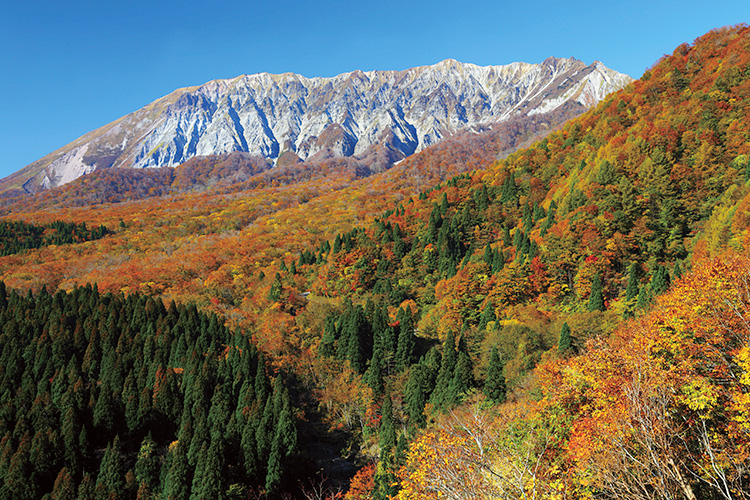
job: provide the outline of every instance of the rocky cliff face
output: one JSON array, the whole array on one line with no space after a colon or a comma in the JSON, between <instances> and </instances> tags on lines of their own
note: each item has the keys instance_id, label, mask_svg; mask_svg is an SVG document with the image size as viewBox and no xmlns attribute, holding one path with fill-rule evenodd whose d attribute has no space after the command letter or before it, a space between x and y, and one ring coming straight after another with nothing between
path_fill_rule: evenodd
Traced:
<instances>
[{"instance_id":1,"label":"rocky cliff face","mask_svg":"<svg viewBox=\"0 0 750 500\"><path fill-rule=\"evenodd\" d=\"M302 160L321 155L361 155L374 145L383 144L407 156L456 132L505 120L511 116L544 113L566 106L590 107L607 94L628 84L632 79L597 62L589 66L575 59L549 58L540 64L514 63L504 66L479 66L448 60L432 65L400 71L356 71L329 78L307 78L292 73L244 75L230 80L215 80L200 86L180 89L83 137L35 162L5 180L32 192L64 184L96 169L113 166L138 168L174 166L196 156L243 151L275 160L289 151Z\"/></svg>"}]
</instances>

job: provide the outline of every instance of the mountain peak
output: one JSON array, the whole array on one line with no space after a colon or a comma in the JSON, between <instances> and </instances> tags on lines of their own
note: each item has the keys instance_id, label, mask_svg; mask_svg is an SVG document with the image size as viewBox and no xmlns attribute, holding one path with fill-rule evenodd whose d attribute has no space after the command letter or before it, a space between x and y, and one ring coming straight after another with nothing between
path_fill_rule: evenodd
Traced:
<instances>
[{"instance_id":1,"label":"mountain peak","mask_svg":"<svg viewBox=\"0 0 750 500\"><path fill-rule=\"evenodd\" d=\"M137 168L175 166L192 157L241 151L277 160L285 143L302 160L320 153L339 155L360 155L386 138L403 155L409 155L464 129L500 122L516 115L551 112L565 105L590 106L610 92L621 88L631 81L630 77L607 69L600 63L589 66L575 59L551 58L540 64L514 63L503 66L482 66L446 59L436 64L399 71L354 71L331 77L306 77L292 73L260 73L210 81L198 86L181 88L143 108L89 133L26 167L4 181L1 189L21 185L30 193L60 185L96 169L113 166ZM606 75L595 79L592 75L606 70Z\"/></svg>"}]
</instances>

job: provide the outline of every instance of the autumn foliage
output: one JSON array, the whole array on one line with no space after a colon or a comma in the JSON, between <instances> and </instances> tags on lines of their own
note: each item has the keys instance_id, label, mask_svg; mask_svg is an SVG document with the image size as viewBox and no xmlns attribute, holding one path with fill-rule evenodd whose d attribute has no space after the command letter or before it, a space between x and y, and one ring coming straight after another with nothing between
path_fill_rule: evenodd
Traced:
<instances>
[{"instance_id":1,"label":"autumn foliage","mask_svg":"<svg viewBox=\"0 0 750 500\"><path fill-rule=\"evenodd\" d=\"M0 257L0 275L19 301L25 291L42 297L76 296L87 282L113 301L171 300L235 331L210 351L184 348L173 359L212 359L220 367L234 359L237 344L264 354L270 379L291 381L290 405L321 427L348 436L341 454L363 467L351 477L346 498L688 498L747 498L750 424L749 263L746 257L750 235L750 28L739 26L712 31L661 60L639 80L531 146L497 160L550 124L545 116L451 139L384 170L379 160L325 158L316 164L293 162L274 167L242 155L204 158L169 172L139 172L137 179L117 170L85 177L66 187L21 202L5 200L4 215L12 223L53 237L63 227L107 227L95 235L78 234L63 245L50 240ZM54 471L43 470L45 490L94 489L99 476L116 485L128 479L104 472L123 453L133 459L136 444L130 435L116 441L113 429L127 417L112 411L118 420L83 468L74 469L59 456ZM258 424L238 442L215 444L245 451L255 470L235 471L222 496L252 495L238 483L247 480L259 492L277 489L288 454L263 448L251 457ZM17 488L22 471L42 464L23 459L42 445L32 441L23 406L13 407L13 418L0 414L11 436L0 444L6 488ZM18 324L19 334L32 335L22 354L0 353L0 365L11 373L3 398L12 399L20 383L25 400L33 401L30 381L10 359L32 359L50 338ZM166 366L138 372L139 388L160 395L168 379L191 380ZM284 405L265 398L233 413L235 421L282 415ZM80 406L122 402L124 381L111 382L113 395L102 391L95 376L86 382L91 395ZM181 456L174 426L168 439L156 439L160 458ZM223 367L222 380L237 402L241 381ZM158 486L155 478L141 490L130 480L129 495L145 499ZM154 325L122 343L133 342L168 334ZM193 471L198 497L213 480ZM198 421L211 415L199 403L188 410ZM191 453L194 460L213 441L201 438ZM81 370L63 363L59 350L54 369ZM119 336L109 347L123 357ZM11 346L16 333L0 335Z\"/></svg>"}]
</instances>

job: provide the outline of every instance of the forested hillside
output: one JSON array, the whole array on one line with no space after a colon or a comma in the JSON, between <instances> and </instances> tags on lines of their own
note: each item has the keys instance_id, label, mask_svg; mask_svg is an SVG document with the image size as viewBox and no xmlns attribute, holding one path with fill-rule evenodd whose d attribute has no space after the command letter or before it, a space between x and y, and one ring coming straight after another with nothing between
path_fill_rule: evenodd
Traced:
<instances>
[{"instance_id":1,"label":"forested hillside","mask_svg":"<svg viewBox=\"0 0 750 500\"><path fill-rule=\"evenodd\" d=\"M61 219L114 228L116 234L73 245L46 247L0 258L0 273L11 291L7 293L2 355L6 412L2 415L4 493L63 498L62 484L75 484L80 497L161 498L246 498L281 495L289 477L317 459L298 452L295 428L313 405L327 428L349 436L341 455L360 469L348 484L323 480L339 470L303 480L308 497L384 498L747 498L750 484L748 261L750 207L750 29L744 25L712 31L661 60L638 81L530 147L493 162L506 147L499 134L426 151L381 174L359 180L357 170L332 164L306 179L285 178L92 207L31 206L16 213L35 225ZM62 434L70 411L76 415L77 452ZM31 451L47 445L55 459L42 461ZM36 490L17 479L33 473L40 479Z\"/></svg>"},{"instance_id":2,"label":"forested hillside","mask_svg":"<svg viewBox=\"0 0 750 500\"><path fill-rule=\"evenodd\" d=\"M299 461L294 408L281 375L269 371L265 361L247 337L223 327L217 317L198 312L194 306L164 306L160 300L138 295L122 296L102 295L92 286L49 295L44 288L35 296L23 297L0 284L0 319L5 330L0 338L2 395L0 471L5 479L0 494L3 498L34 499L51 493L51 498L148 498L159 493L165 498L239 498L254 490L282 491L291 489L281 481L296 475L288 470L291 461Z\"/></svg>"},{"instance_id":3,"label":"forested hillside","mask_svg":"<svg viewBox=\"0 0 750 500\"><path fill-rule=\"evenodd\" d=\"M392 478L401 465L406 487L401 496L423 498L440 491L457 499L486 486L486 494L521 495L530 480L539 480L539 489L580 496L629 494L633 498L715 496L742 497L747 488L747 437L742 406L712 417L689 412L723 406L721 401L744 401L742 344L748 340L746 302L740 285L747 278L740 263L723 272L705 260L718 253L732 262L731 251L743 251L747 236L749 126L744 119L750 102L750 32L742 27L712 32L660 62L639 81L544 140L485 171L461 175L383 215L371 228L354 230L335 239L328 262L308 269L304 254L291 272L305 276L313 294L344 298L342 306L327 317L317 353L336 360L370 389L370 400L362 399L361 421L381 406L380 456L373 489L378 498L394 493ZM565 479L528 466L511 494L504 475L494 484L476 464L474 476L450 479L449 469L468 459L430 429L445 424L445 412L461 403L504 401L510 393L515 403L538 400L559 386L533 367L578 353L601 372L591 380L614 377L613 391L629 372L606 374L624 365L598 363L596 346L610 337L614 343L634 326L617 326L641 315L691 267L713 267L713 271L681 281L682 293L700 297L704 283L725 276L737 276L718 286L731 297L719 307L697 303L690 315L706 307L718 315L734 313L739 321L707 340L698 330L684 338L667 328L677 353L648 352L651 357L665 356L681 376L662 381L660 390L682 394L691 401L663 396L660 408L675 415L654 437L634 434L638 427L657 426L654 407L630 408L630 426L627 445L617 457L629 478L607 461L610 443L601 441L602 453L583 466L565 468ZM565 460L544 450L537 441L519 443L518 457L534 453L539 467L570 462L577 453L594 453L591 443L569 439L592 411L583 403L582 415L571 411L564 421L547 420L544 425L564 425L547 437L566 450ZM693 354L707 364L684 367L682 357L692 341L724 358L724 369L701 354ZM689 324L688 312L674 306L665 313L649 312L646 322ZM390 421L421 437L411 447L412 459L397 447ZM529 440L537 434L536 423L514 417L506 425L520 425ZM678 449L669 433L683 433L682 453L664 455L666 449ZM446 489L437 490L432 472L442 464ZM458 422L467 440L484 425ZM657 463L642 465L641 452L659 455ZM606 407L608 387L591 399ZM484 453L478 442L465 453ZM480 418L494 420L492 411ZM514 406L498 408L499 415Z\"/></svg>"}]
</instances>

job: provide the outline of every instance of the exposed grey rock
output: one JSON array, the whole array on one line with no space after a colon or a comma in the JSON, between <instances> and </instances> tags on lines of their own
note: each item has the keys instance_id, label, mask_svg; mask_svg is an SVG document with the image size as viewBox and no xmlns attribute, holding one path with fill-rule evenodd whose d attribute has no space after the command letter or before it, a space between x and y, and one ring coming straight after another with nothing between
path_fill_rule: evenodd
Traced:
<instances>
[{"instance_id":1,"label":"exposed grey rock","mask_svg":"<svg viewBox=\"0 0 750 500\"><path fill-rule=\"evenodd\" d=\"M63 184L98 168L113 166L139 168L175 166L194 156L244 151L276 160L283 152L292 151L303 160L317 154L359 155L386 138L405 157L457 132L505 120L514 115L549 112L571 103L586 107L595 105L608 93L623 87L633 80L629 77L607 68L598 61L589 66L575 59L549 58L540 64L514 63L508 65L482 67L450 60L402 71L356 71L329 78L308 78L290 73L275 75L264 73L212 81L200 86L180 89L81 138L17 172L25 189L32 192Z\"/></svg>"}]
</instances>

